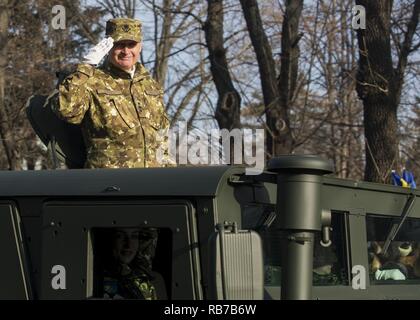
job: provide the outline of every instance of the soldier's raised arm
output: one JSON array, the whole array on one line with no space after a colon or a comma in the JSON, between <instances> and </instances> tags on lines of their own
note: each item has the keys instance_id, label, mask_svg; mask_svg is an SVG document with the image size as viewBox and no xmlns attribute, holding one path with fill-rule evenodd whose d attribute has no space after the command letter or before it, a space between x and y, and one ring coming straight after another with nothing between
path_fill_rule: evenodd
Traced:
<instances>
[{"instance_id":1,"label":"soldier's raised arm","mask_svg":"<svg viewBox=\"0 0 420 320\"><path fill-rule=\"evenodd\" d=\"M109 37L100 42L90 50L83 60L81 64L78 65L76 71L67 77L59 86L59 92L58 103L54 104L53 109L58 116L60 118L72 124L79 124L81 123L86 112L89 108L92 99L90 94L89 79L94 73L95 67L110 50L113 46L113 39Z\"/></svg>"}]
</instances>

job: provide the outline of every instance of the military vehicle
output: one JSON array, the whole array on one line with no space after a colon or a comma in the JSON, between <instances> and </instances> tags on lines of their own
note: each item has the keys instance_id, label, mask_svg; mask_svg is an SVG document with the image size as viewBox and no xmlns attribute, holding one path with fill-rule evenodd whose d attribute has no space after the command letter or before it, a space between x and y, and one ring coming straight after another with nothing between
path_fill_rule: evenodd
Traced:
<instances>
[{"instance_id":1,"label":"military vehicle","mask_svg":"<svg viewBox=\"0 0 420 320\"><path fill-rule=\"evenodd\" d=\"M0 249L2 253L0 268L0 299L102 299L104 279L102 261L106 231L121 227L138 227L158 231L158 240L152 264L154 270L162 275L168 299L270 299L418 299L420 295L420 207L418 191L394 186L334 178L332 163L315 156L290 156L272 159L262 174L248 176L244 166L223 166L129 169L83 169L0 172ZM69 125L56 118L50 110L55 93L49 97L35 96L28 101L27 115L36 133L51 150L56 164L60 158L71 168L81 168L86 156L79 127Z\"/></svg>"},{"instance_id":2,"label":"military vehicle","mask_svg":"<svg viewBox=\"0 0 420 320\"><path fill-rule=\"evenodd\" d=\"M163 276L169 299L416 299L420 297L419 259L420 215L419 191L394 186L340 179L333 177L331 163L314 156L283 156L270 161L266 171L259 175L245 175L245 168L233 166L126 169L14 171L0 171L0 189L1 249L2 253L0 299L100 299L101 275L98 271L99 233L104 229L132 226L158 229L160 234L152 267Z\"/></svg>"}]
</instances>

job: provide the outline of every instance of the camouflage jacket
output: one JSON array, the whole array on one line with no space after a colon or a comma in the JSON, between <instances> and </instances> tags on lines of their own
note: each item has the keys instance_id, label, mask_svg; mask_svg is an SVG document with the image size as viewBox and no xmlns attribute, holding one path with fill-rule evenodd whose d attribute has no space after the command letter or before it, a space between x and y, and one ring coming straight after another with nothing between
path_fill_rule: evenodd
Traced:
<instances>
[{"instance_id":1,"label":"camouflage jacket","mask_svg":"<svg viewBox=\"0 0 420 320\"><path fill-rule=\"evenodd\" d=\"M169 123L164 110L162 89L157 82L152 79L148 72L141 64L137 62L134 76L115 67L111 64L107 63L98 68L85 64L79 64L76 71L65 79L59 87L59 101L53 108L58 117L70 123L81 125L87 151L86 168L115 168L150 167L163 166L157 161L156 154L157 147L165 148L168 139L159 134L160 129L168 129Z\"/></svg>"},{"instance_id":2,"label":"camouflage jacket","mask_svg":"<svg viewBox=\"0 0 420 320\"><path fill-rule=\"evenodd\" d=\"M126 276L110 276L106 275L104 278L104 295L106 298L117 299L129 299L152 300L156 300L158 299L155 287L149 278L146 274L138 271L134 271Z\"/></svg>"}]
</instances>

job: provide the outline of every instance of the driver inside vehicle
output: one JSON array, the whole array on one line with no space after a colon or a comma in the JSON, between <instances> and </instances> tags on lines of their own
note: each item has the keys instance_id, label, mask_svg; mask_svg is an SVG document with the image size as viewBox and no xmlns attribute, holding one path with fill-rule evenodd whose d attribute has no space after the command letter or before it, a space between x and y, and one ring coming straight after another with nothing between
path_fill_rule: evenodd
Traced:
<instances>
[{"instance_id":1,"label":"driver inside vehicle","mask_svg":"<svg viewBox=\"0 0 420 320\"><path fill-rule=\"evenodd\" d=\"M149 257L145 256L143 252L147 252L147 246L152 245L153 234L157 234L157 230L152 228L143 228L129 227L127 228L115 228L112 233L112 246L108 252L104 270L104 280L103 284L104 298L111 299L135 299L148 300L167 299L163 277L159 273L152 271Z\"/></svg>"}]
</instances>

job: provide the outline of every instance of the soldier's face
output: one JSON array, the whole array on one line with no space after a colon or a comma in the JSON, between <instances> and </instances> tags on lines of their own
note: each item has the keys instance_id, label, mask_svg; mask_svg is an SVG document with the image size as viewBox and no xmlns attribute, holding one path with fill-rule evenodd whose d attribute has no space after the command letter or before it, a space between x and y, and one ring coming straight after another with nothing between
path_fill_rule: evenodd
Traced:
<instances>
[{"instance_id":1,"label":"soldier's face","mask_svg":"<svg viewBox=\"0 0 420 320\"><path fill-rule=\"evenodd\" d=\"M112 64L121 69L126 70L131 70L134 65L138 60L140 55L141 49L141 43L135 41L127 40L123 40L115 43L109 54L110 60Z\"/></svg>"},{"instance_id":2,"label":"soldier's face","mask_svg":"<svg viewBox=\"0 0 420 320\"><path fill-rule=\"evenodd\" d=\"M139 228L118 228L115 233L113 241L113 255L115 259L119 262L123 264L129 264L133 260L136 255L139 248Z\"/></svg>"}]
</instances>

